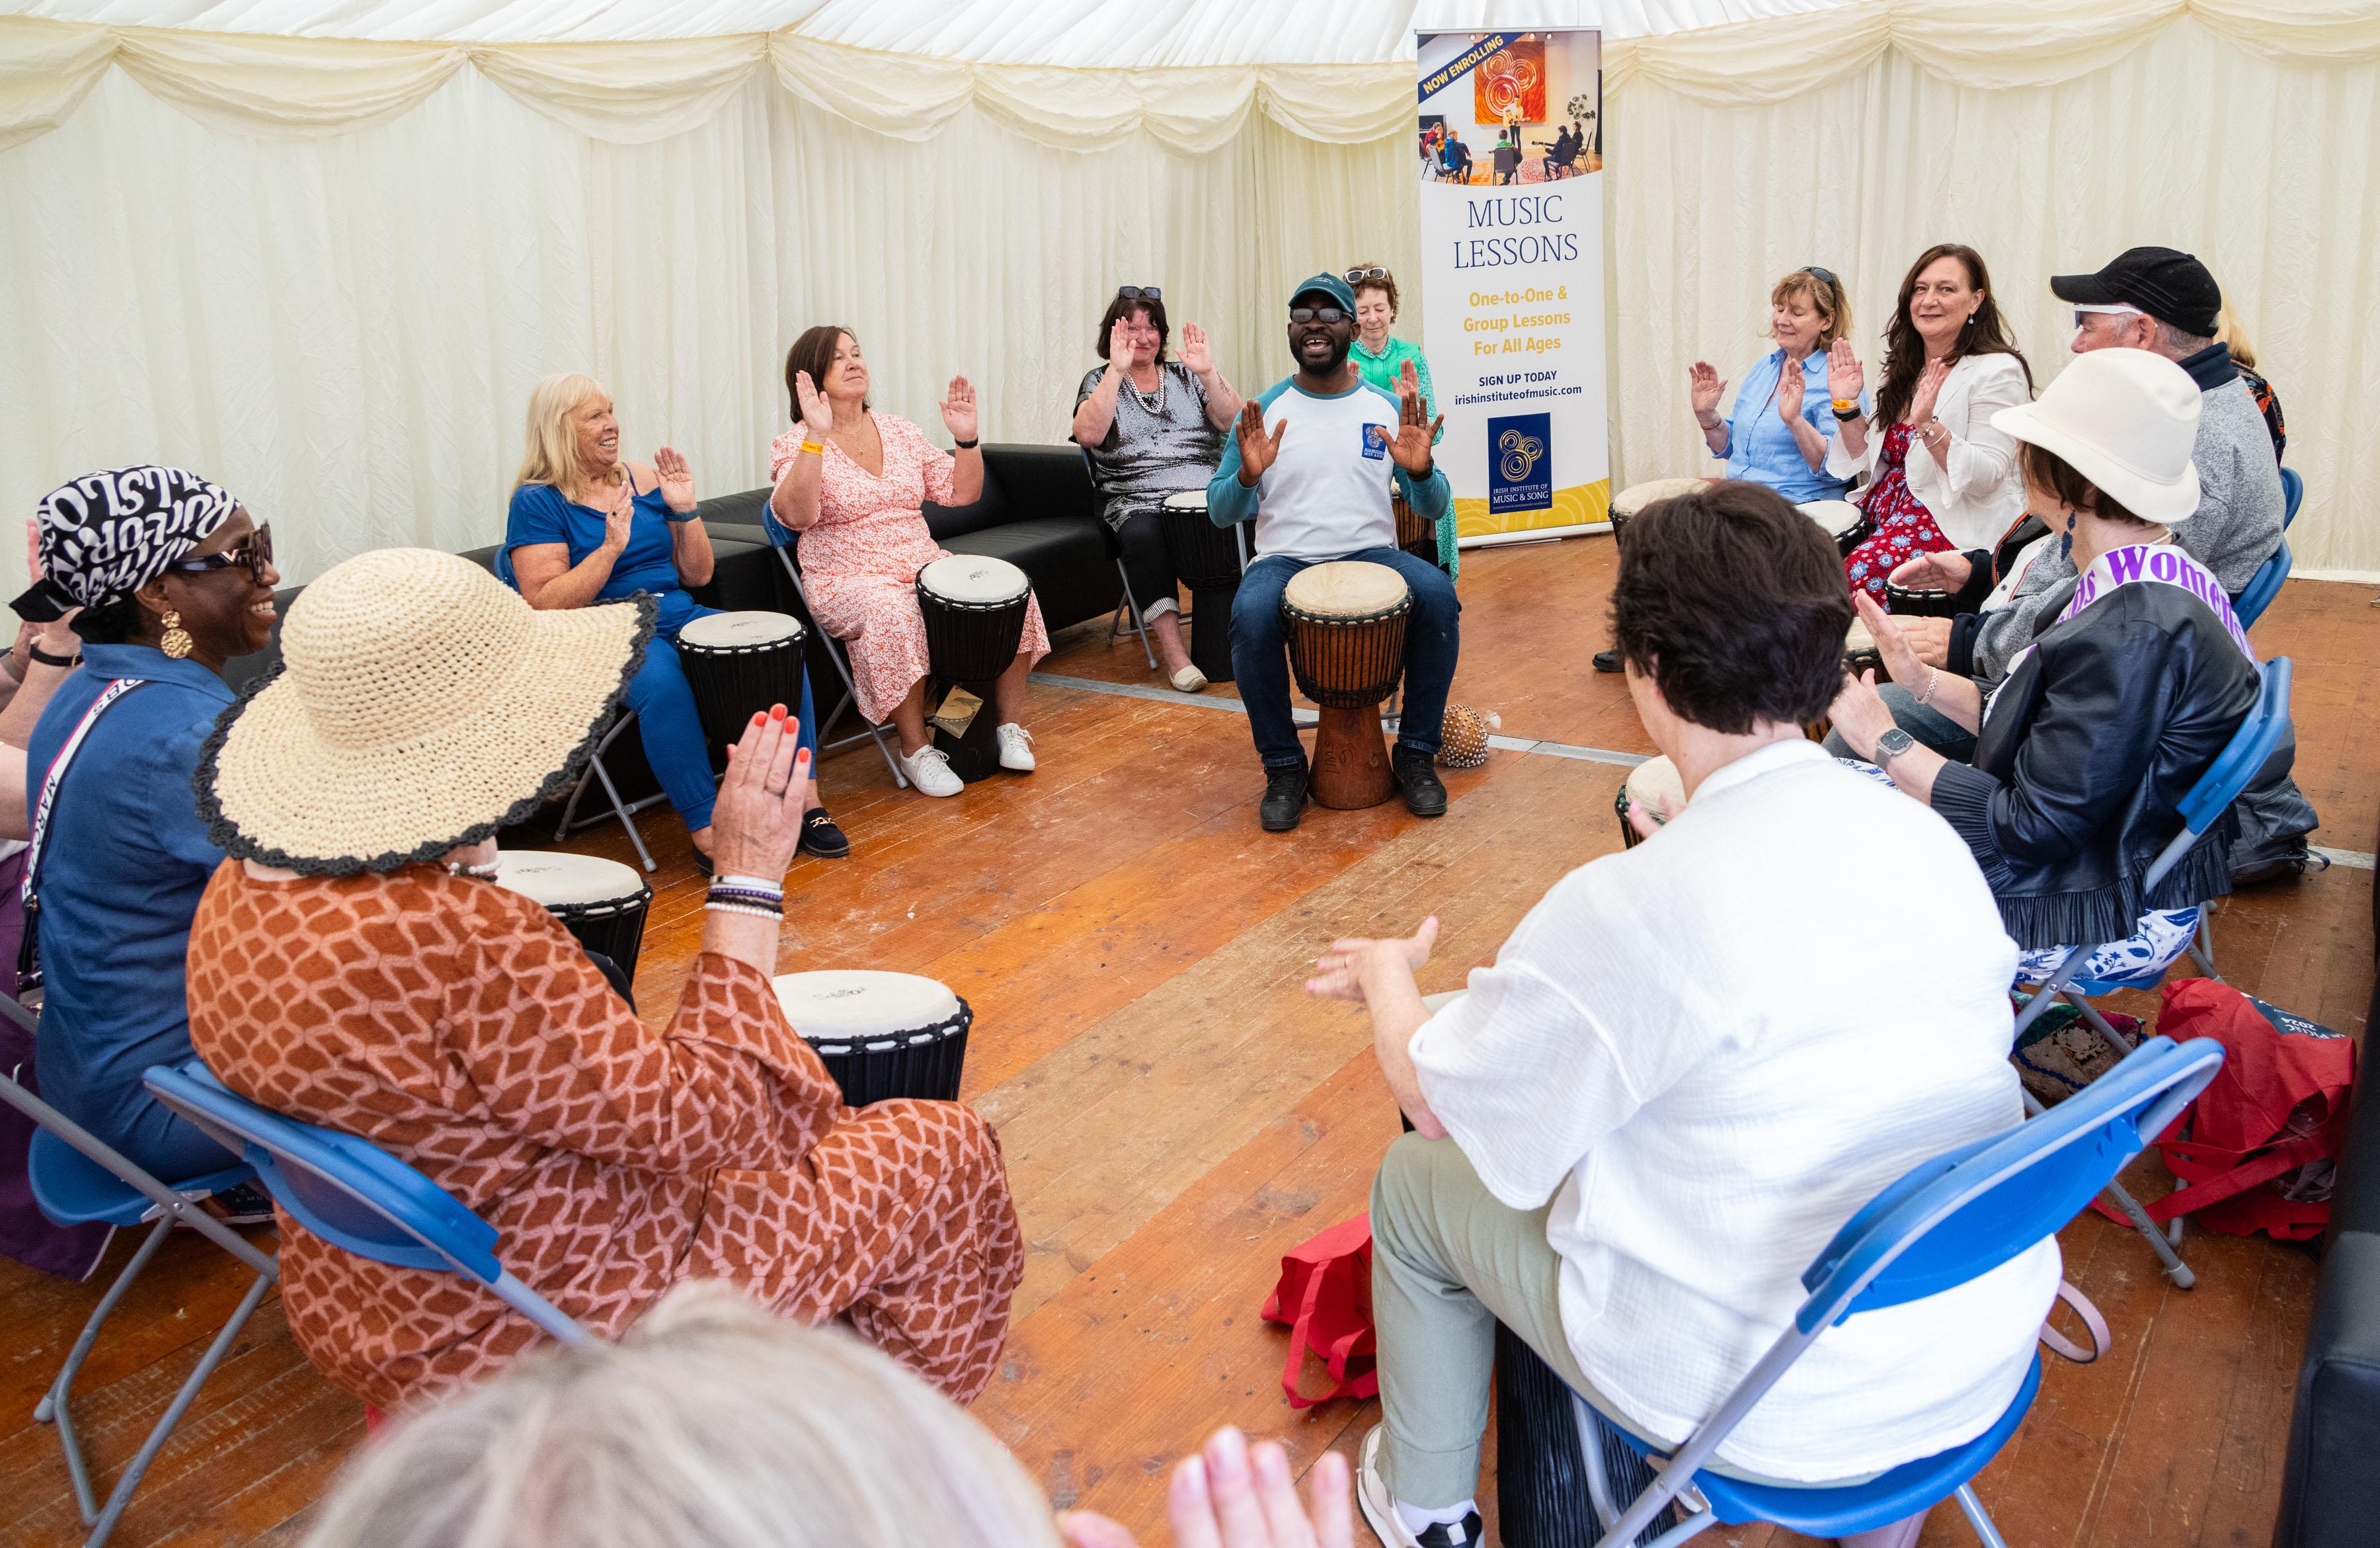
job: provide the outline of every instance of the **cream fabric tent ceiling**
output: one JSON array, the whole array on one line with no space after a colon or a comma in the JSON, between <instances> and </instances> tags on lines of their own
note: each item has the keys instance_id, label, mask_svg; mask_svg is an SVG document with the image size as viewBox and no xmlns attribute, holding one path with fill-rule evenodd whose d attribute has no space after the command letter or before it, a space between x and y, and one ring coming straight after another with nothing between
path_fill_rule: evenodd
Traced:
<instances>
[{"instance_id":1,"label":"cream fabric tent ceiling","mask_svg":"<svg viewBox=\"0 0 2380 1548\"><path fill-rule=\"evenodd\" d=\"M1815 261L1846 274L1868 357L1903 266L1935 239L1981 247L2041 382L2064 360L2065 325L2045 280L2143 241L2190 248L2216 269L2282 393L2310 504L2292 534L2301 569L2380 574L2380 524L2350 494L2349 451L2380 413L2380 318L2367 276L2380 240L2380 3L2262 0L1678 0L1619 4L1265 0L686 0L596 6L546 0L50 1L0 10L0 509L21 511L55 481L95 465L160 456L205 469L276 518L298 577L376 544L479 545L500 534L528 385L549 370L590 369L613 384L633 449L679 445L712 493L758 483L784 417L782 351L801 326L835 319L861 331L887 407L923 421L952 371L977 378L997 438L1058 440L1104 299L1120 280L1163 283L1176 319L1206 323L1233 379L1253 386L1280 373L1279 292L1295 275L1362 259L1413 268L1411 29L1598 24L1604 27L1611 442L1618 481L1705 468L1678 384L1698 357L1733 376L1757 348L1773 274Z\"/></svg>"}]
</instances>

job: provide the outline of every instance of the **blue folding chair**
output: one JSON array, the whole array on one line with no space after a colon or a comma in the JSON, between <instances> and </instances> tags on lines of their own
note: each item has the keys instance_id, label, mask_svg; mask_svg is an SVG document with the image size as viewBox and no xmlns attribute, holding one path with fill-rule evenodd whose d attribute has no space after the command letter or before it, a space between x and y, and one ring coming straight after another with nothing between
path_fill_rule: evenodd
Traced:
<instances>
[{"instance_id":1,"label":"blue folding chair","mask_svg":"<svg viewBox=\"0 0 2380 1548\"><path fill-rule=\"evenodd\" d=\"M1977 1438L1855 1485L1796 1487L1751 1483L1705 1470L1726 1438L1824 1331L1853 1314L1910 1302L1973 1280L2035 1245L2065 1225L2211 1080L2224 1058L2220 1043L2206 1038L2178 1045L2162 1037L2148 1040L2124 1063L2049 1113L1916 1166L1876 1196L1846 1224L1801 1277L1808 1296L1788 1329L1672 1457L1572 1395L1585 1474L1599 1521L1610 1523L1597 1548L1629 1545L1674 1500L1692 1512L1656 1541L1655 1548L1672 1548L1713 1525L1767 1521L1821 1539L1876 1530L1954 1497L1986 1548L2007 1547L1970 1483L2021 1424L2039 1387L2038 1353L2008 1409ZM1622 1513L1613 1509L1600 1441L1605 1431L1647 1458L1666 1458L1658 1477ZM1692 1486L1701 1502L1679 1499Z\"/></svg>"},{"instance_id":2,"label":"blue folding chair","mask_svg":"<svg viewBox=\"0 0 2380 1548\"><path fill-rule=\"evenodd\" d=\"M2243 629L2252 627L2277 596L2292 567L2292 555L2285 536L2272 555L2260 567L2233 604L2235 616Z\"/></svg>"},{"instance_id":3,"label":"blue folding chair","mask_svg":"<svg viewBox=\"0 0 2380 1548\"><path fill-rule=\"evenodd\" d=\"M401 1267L455 1273L480 1284L560 1343L589 1342L591 1334L505 1270L493 1252L500 1233L429 1178L367 1140L283 1116L228 1091L195 1059L179 1067L155 1065L143 1073L145 1086L169 1109L191 1120L248 1161L275 1201L312 1234L360 1257Z\"/></svg>"},{"instance_id":4,"label":"blue folding chair","mask_svg":"<svg viewBox=\"0 0 2380 1548\"><path fill-rule=\"evenodd\" d=\"M2281 656L2263 664L2259 699L2233 737L2179 804L2184 826L2154 860L2142 887L2143 897L2152 892L2262 771L2288 725L2293 663ZM2097 945L2073 946L2049 979L2036 989L2017 1015L2013 1029L2019 1036L2058 999L2066 998L2113 1047L2129 1052L2130 1042L2090 1003L2091 998L2120 989L2154 989L2166 972L2103 980L2082 979L2081 970ZM2194 1274L2178 1258L2179 1221L2170 1234L2157 1227L2121 1185L2111 1182L2108 1195L2147 1241L2176 1285L2186 1289L2194 1284ZM2189 949L2204 974L2220 981L2213 962L2211 932L2202 911L2199 932Z\"/></svg>"},{"instance_id":5,"label":"blue folding chair","mask_svg":"<svg viewBox=\"0 0 2380 1548\"><path fill-rule=\"evenodd\" d=\"M127 1227L152 1223L152 1228L95 1308L36 1410L36 1422L55 1423L82 1519L92 1528L86 1548L97 1548L108 1539L145 1473L277 1276L276 1261L203 1210L206 1198L254 1178L253 1169L243 1164L175 1181L163 1181L135 1164L12 1079L0 1075L0 1098L38 1126L27 1161L35 1202L48 1219L61 1226L94 1223ZM176 1225L188 1225L256 1272L252 1285L154 1425L103 1504L98 1500L70 1409L71 1385L96 1343L102 1328ZM0 994L0 1012L32 1031L34 1015L14 999Z\"/></svg>"},{"instance_id":6,"label":"blue folding chair","mask_svg":"<svg viewBox=\"0 0 2380 1548\"><path fill-rule=\"evenodd\" d=\"M2282 467L2279 475L2285 495L2284 531L2294 519L2303 498L2304 487L2302 478L2292 469Z\"/></svg>"}]
</instances>

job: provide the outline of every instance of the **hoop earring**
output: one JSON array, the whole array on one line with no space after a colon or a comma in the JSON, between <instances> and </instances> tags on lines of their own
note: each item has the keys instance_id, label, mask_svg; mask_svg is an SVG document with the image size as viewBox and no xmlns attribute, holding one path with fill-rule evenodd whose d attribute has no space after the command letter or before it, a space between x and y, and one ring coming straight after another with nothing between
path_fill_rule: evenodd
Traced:
<instances>
[{"instance_id":1,"label":"hoop earring","mask_svg":"<svg viewBox=\"0 0 2380 1548\"><path fill-rule=\"evenodd\" d=\"M182 627L181 617L177 611L168 609L162 616L164 630L159 648L169 658L178 660L188 658L193 648L193 641L190 636Z\"/></svg>"}]
</instances>

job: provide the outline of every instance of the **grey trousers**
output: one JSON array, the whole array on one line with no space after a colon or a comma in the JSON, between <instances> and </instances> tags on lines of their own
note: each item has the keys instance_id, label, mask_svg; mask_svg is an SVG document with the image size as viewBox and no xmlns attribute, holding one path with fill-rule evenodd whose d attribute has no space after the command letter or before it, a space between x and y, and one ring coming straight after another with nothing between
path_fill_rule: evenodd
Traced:
<instances>
[{"instance_id":1,"label":"grey trousers","mask_svg":"<svg viewBox=\"0 0 2380 1548\"><path fill-rule=\"evenodd\" d=\"M1558 1290L1560 1261L1547 1239L1548 1207L1522 1213L1496 1201L1455 1142L1406 1134L1390 1146L1375 1178L1371 1201L1373 1306L1384 1430L1380 1467L1394 1498L1425 1509L1451 1505L1475 1496L1491 1388L1495 1323L1502 1322L1588 1404L1648 1439L1662 1440L1624 1417L1583 1374L1560 1322ZM1783 1482L1722 1465L1711 1470L1757 1482Z\"/></svg>"},{"instance_id":2,"label":"grey trousers","mask_svg":"<svg viewBox=\"0 0 2380 1548\"><path fill-rule=\"evenodd\" d=\"M1976 739L1975 735L1930 707L1917 704L1914 695L1896 683L1879 683L1878 695L1893 713L1895 724L1919 742L1953 762L1971 762ZM1823 744L1828 753L1839 758L1857 757L1838 731L1830 730Z\"/></svg>"}]
</instances>

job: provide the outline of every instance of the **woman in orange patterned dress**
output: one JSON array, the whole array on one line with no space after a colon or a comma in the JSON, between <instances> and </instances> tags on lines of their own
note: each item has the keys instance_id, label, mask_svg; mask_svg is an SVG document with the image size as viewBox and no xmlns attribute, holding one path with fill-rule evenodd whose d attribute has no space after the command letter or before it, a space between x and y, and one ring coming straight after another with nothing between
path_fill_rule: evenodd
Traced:
<instances>
[{"instance_id":1,"label":"woman in orange patterned dress","mask_svg":"<svg viewBox=\"0 0 2380 1548\"><path fill-rule=\"evenodd\" d=\"M929 665L925 628L913 586L920 567L951 555L937 544L923 518L922 504L967 505L980 498L984 482L974 389L964 377L953 377L940 410L957 447L955 457L938 451L911 421L869 410L868 371L856 338L847 329L820 325L802 334L787 354L786 382L797 422L771 444L770 525L802 536L799 555L808 600L819 625L847 645L859 710L873 724L891 720L899 737L903 772L923 795L956 796L964 785L929 738L922 694ZM1021 774L1036 767L1030 737L1020 723L1027 672L1050 647L1038 601L1030 597L1019 652L995 688L1000 765Z\"/></svg>"},{"instance_id":2,"label":"woman in orange patterned dress","mask_svg":"<svg viewBox=\"0 0 2380 1548\"><path fill-rule=\"evenodd\" d=\"M781 706L734 746L713 818L718 875L676 1014L662 1033L639 1022L552 914L492 881L495 834L575 774L642 658L652 602L539 613L468 559L386 549L335 566L293 605L282 640L287 667L219 725L200 762L200 811L226 852L193 922L188 981L193 1046L225 1086L280 1113L370 1139L423 1172L497 1228L503 1267L597 1334L614 1335L678 1280L730 1279L787 1316L813 1324L837 1315L958 1399L971 1399L993 1371L1022 1264L1021 1238L995 1135L959 1103L890 1100L855 1112L782 1013L769 980L778 962L783 877L797 839L808 761ZM315 1237L283 1213L282 1283L294 1337L314 1364L355 1396L384 1408L435 1397L504 1365L540 1335L490 1292L458 1276L367 1262Z\"/></svg>"}]
</instances>

